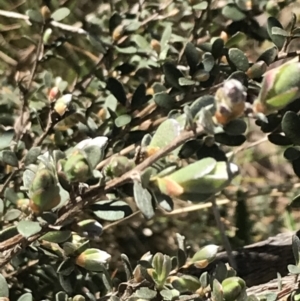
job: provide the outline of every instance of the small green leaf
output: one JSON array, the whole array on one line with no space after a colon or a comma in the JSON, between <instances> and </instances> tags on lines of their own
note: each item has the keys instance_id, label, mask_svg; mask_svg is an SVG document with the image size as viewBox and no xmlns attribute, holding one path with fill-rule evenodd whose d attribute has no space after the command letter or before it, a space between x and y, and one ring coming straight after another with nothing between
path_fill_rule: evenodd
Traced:
<instances>
[{"instance_id":1,"label":"small green leaf","mask_svg":"<svg viewBox=\"0 0 300 301\"><path fill-rule=\"evenodd\" d=\"M202 58L202 63L204 67L204 71L209 72L211 72L215 65L215 60L212 54L208 52L204 53Z\"/></svg>"},{"instance_id":2,"label":"small green leaf","mask_svg":"<svg viewBox=\"0 0 300 301\"><path fill-rule=\"evenodd\" d=\"M199 63L200 58L200 54L192 42L188 42L185 47L185 48L184 52L187 60L187 62L190 68L190 74L192 74L197 70L197 66Z\"/></svg>"},{"instance_id":3,"label":"small green leaf","mask_svg":"<svg viewBox=\"0 0 300 301\"><path fill-rule=\"evenodd\" d=\"M144 36L136 34L137 35L132 36L132 40L136 43L140 50L141 49L149 49L149 43ZM128 31L128 28L127 29Z\"/></svg>"},{"instance_id":4,"label":"small green leaf","mask_svg":"<svg viewBox=\"0 0 300 301\"><path fill-rule=\"evenodd\" d=\"M115 28L118 26L122 23L122 17L116 12L114 12L110 18L109 21L109 32L112 34Z\"/></svg>"},{"instance_id":5,"label":"small green leaf","mask_svg":"<svg viewBox=\"0 0 300 301\"><path fill-rule=\"evenodd\" d=\"M157 295L157 293L156 291L151 289L147 287L142 287L137 290L136 291L133 296L144 300L150 300L154 299Z\"/></svg>"},{"instance_id":6,"label":"small green leaf","mask_svg":"<svg viewBox=\"0 0 300 301\"><path fill-rule=\"evenodd\" d=\"M300 150L298 148L294 147L290 147L285 150L283 155L287 160L292 161L297 160L300 156Z\"/></svg>"},{"instance_id":7,"label":"small green leaf","mask_svg":"<svg viewBox=\"0 0 300 301\"><path fill-rule=\"evenodd\" d=\"M208 2L206 1L201 1L200 3L193 5L193 9L196 10L206 10L208 6Z\"/></svg>"},{"instance_id":8,"label":"small green leaf","mask_svg":"<svg viewBox=\"0 0 300 301\"><path fill-rule=\"evenodd\" d=\"M105 54L106 52L106 50L103 44L98 36L95 36L91 34L90 34L86 36L86 38L95 49L97 51L100 53Z\"/></svg>"},{"instance_id":9,"label":"small green leaf","mask_svg":"<svg viewBox=\"0 0 300 301\"><path fill-rule=\"evenodd\" d=\"M160 149L166 146L179 136L182 130L182 128L179 123L179 122L174 119L168 119L163 122L160 125L157 129L149 145L148 144L148 149L153 149L158 148ZM176 155L179 153L180 149L181 148L177 148L171 153Z\"/></svg>"},{"instance_id":10,"label":"small green leaf","mask_svg":"<svg viewBox=\"0 0 300 301\"><path fill-rule=\"evenodd\" d=\"M160 291L160 294L163 298L163 300L168 301L170 301L178 299L180 295L180 292L178 290L174 289L164 289Z\"/></svg>"},{"instance_id":11,"label":"small green leaf","mask_svg":"<svg viewBox=\"0 0 300 301\"><path fill-rule=\"evenodd\" d=\"M13 188L9 187L7 187L4 194L5 199L9 201L14 204L16 204L16 202L20 199L18 195L14 190Z\"/></svg>"},{"instance_id":12,"label":"small green leaf","mask_svg":"<svg viewBox=\"0 0 300 301\"><path fill-rule=\"evenodd\" d=\"M51 231L47 233L40 238L40 240L45 240L54 243L62 243L68 240L71 236L71 231L67 230L62 230L58 231Z\"/></svg>"},{"instance_id":13,"label":"small green leaf","mask_svg":"<svg viewBox=\"0 0 300 301\"><path fill-rule=\"evenodd\" d=\"M299 275L300 273L300 267L290 264L287 266L288 271L292 274L297 275Z\"/></svg>"},{"instance_id":14,"label":"small green leaf","mask_svg":"<svg viewBox=\"0 0 300 301\"><path fill-rule=\"evenodd\" d=\"M3 214L4 210L5 207L3 199L0 198L0 218Z\"/></svg>"},{"instance_id":15,"label":"small green leaf","mask_svg":"<svg viewBox=\"0 0 300 301\"><path fill-rule=\"evenodd\" d=\"M13 138L15 134L14 130L9 130L2 132L0 135L0 150L2 150L8 148L13 140Z\"/></svg>"},{"instance_id":16,"label":"small green leaf","mask_svg":"<svg viewBox=\"0 0 300 301\"><path fill-rule=\"evenodd\" d=\"M218 280L216 279L214 279L213 282L213 287L212 296L215 301L224 301L223 295L223 291L222 286Z\"/></svg>"},{"instance_id":17,"label":"small green leaf","mask_svg":"<svg viewBox=\"0 0 300 301\"><path fill-rule=\"evenodd\" d=\"M257 78L261 78L263 75L267 70L267 66L266 62L262 61L258 61L251 66L247 71L247 74L249 78L253 79Z\"/></svg>"},{"instance_id":18,"label":"small green leaf","mask_svg":"<svg viewBox=\"0 0 300 301\"><path fill-rule=\"evenodd\" d=\"M175 108L177 104L174 98L167 93L165 92L159 92L161 93L156 93L153 98L155 102L158 106L169 110L174 109L174 106Z\"/></svg>"},{"instance_id":19,"label":"small green leaf","mask_svg":"<svg viewBox=\"0 0 300 301\"><path fill-rule=\"evenodd\" d=\"M208 106L212 106L215 102L215 98L211 95L206 95L198 98L192 103L190 107L190 111L193 117L194 117L199 113L201 109Z\"/></svg>"},{"instance_id":20,"label":"small green leaf","mask_svg":"<svg viewBox=\"0 0 300 301\"><path fill-rule=\"evenodd\" d=\"M240 21L246 18L246 15L240 10L238 8L235 4L227 4L227 5L223 7L222 11L222 15L228 19L230 19L233 21Z\"/></svg>"},{"instance_id":21,"label":"small green leaf","mask_svg":"<svg viewBox=\"0 0 300 301\"><path fill-rule=\"evenodd\" d=\"M27 166L27 165L36 163L37 158L41 153L41 147L33 147L31 148L30 148L25 157L24 162L25 166Z\"/></svg>"},{"instance_id":22,"label":"small green leaf","mask_svg":"<svg viewBox=\"0 0 300 301\"><path fill-rule=\"evenodd\" d=\"M274 27L279 29L275 29L275 32L279 33L278 32L280 29L283 30L283 28L280 22L274 17L269 17L267 21L267 29L269 36L278 49L281 50L285 42L286 38L287 37L283 35L273 34L273 32L272 32Z\"/></svg>"},{"instance_id":23,"label":"small green leaf","mask_svg":"<svg viewBox=\"0 0 300 301\"><path fill-rule=\"evenodd\" d=\"M8 298L9 296L9 288L7 282L5 278L1 273L0 276L0 297L3 298Z\"/></svg>"},{"instance_id":24,"label":"small green leaf","mask_svg":"<svg viewBox=\"0 0 300 301\"><path fill-rule=\"evenodd\" d=\"M209 276L208 272L203 272L205 273L202 273L199 279L201 284L202 289L203 288L206 288L209 284Z\"/></svg>"},{"instance_id":25,"label":"small green leaf","mask_svg":"<svg viewBox=\"0 0 300 301\"><path fill-rule=\"evenodd\" d=\"M102 233L102 229L103 229L102 225L100 223L93 219L86 219L88 220L84 220L77 222L76 232L80 235L84 237L91 238L99 237Z\"/></svg>"},{"instance_id":26,"label":"small green leaf","mask_svg":"<svg viewBox=\"0 0 300 301\"><path fill-rule=\"evenodd\" d=\"M172 286L177 290L182 293L187 292L193 292L197 291L200 287L201 285L199 281L196 277L188 275L184 275L180 277L176 277L172 282Z\"/></svg>"},{"instance_id":27,"label":"small green leaf","mask_svg":"<svg viewBox=\"0 0 300 301\"><path fill-rule=\"evenodd\" d=\"M0 232L0 242L2 242L15 236L19 234L17 228L18 227L12 226L10 227L8 227L1 231Z\"/></svg>"},{"instance_id":28,"label":"small green leaf","mask_svg":"<svg viewBox=\"0 0 300 301\"><path fill-rule=\"evenodd\" d=\"M133 46L125 47L119 47L115 46L115 48L118 53L127 54L135 54L137 52L137 48Z\"/></svg>"},{"instance_id":29,"label":"small green leaf","mask_svg":"<svg viewBox=\"0 0 300 301\"><path fill-rule=\"evenodd\" d=\"M69 9L66 7L62 7L58 9L52 13L51 17L53 20L58 22L61 21L67 17L70 13L70 9Z\"/></svg>"},{"instance_id":30,"label":"small green leaf","mask_svg":"<svg viewBox=\"0 0 300 301\"><path fill-rule=\"evenodd\" d=\"M216 38L213 43L211 47L211 52L214 58L216 59L220 58L223 54L224 43L223 39L219 38Z\"/></svg>"},{"instance_id":31,"label":"small green leaf","mask_svg":"<svg viewBox=\"0 0 300 301\"><path fill-rule=\"evenodd\" d=\"M300 208L300 196L299 194L295 197L294 197L292 201L289 205L289 206L291 209L295 209L299 210ZM294 257L296 260L295 256Z\"/></svg>"},{"instance_id":32,"label":"small green leaf","mask_svg":"<svg viewBox=\"0 0 300 301\"><path fill-rule=\"evenodd\" d=\"M111 77L107 80L107 84L106 89L108 89L120 103L124 106L126 105L127 99L125 91L122 84L116 79L112 77Z\"/></svg>"},{"instance_id":33,"label":"small green leaf","mask_svg":"<svg viewBox=\"0 0 300 301\"><path fill-rule=\"evenodd\" d=\"M286 31L283 29L279 27L272 27L272 35L278 35L282 36L287 37L288 35L287 31Z\"/></svg>"},{"instance_id":34,"label":"small green leaf","mask_svg":"<svg viewBox=\"0 0 300 301\"><path fill-rule=\"evenodd\" d=\"M182 88L179 83L179 78L185 77L184 76L181 71L179 71L173 63L169 62L165 62L163 65L163 72L165 75L165 79L166 81L170 86L179 90L182 90Z\"/></svg>"},{"instance_id":35,"label":"small green leaf","mask_svg":"<svg viewBox=\"0 0 300 301\"><path fill-rule=\"evenodd\" d=\"M151 219L155 214L155 213L152 202L152 197L148 190L142 187L141 183L137 181L134 181L133 189L135 202L137 206L145 217L147 219Z\"/></svg>"},{"instance_id":36,"label":"small green leaf","mask_svg":"<svg viewBox=\"0 0 300 301\"><path fill-rule=\"evenodd\" d=\"M93 215L94 215L100 219L108 221L114 221L122 219L132 214L132 210L131 208L126 202L118 200L104 200L97 202L89 206L89 210L91 210Z\"/></svg>"},{"instance_id":37,"label":"small green leaf","mask_svg":"<svg viewBox=\"0 0 300 301\"><path fill-rule=\"evenodd\" d=\"M292 141L287 137L281 134L277 133L272 133L268 135L268 140L272 143L276 145L283 146L287 146L292 144Z\"/></svg>"},{"instance_id":38,"label":"small green leaf","mask_svg":"<svg viewBox=\"0 0 300 301\"><path fill-rule=\"evenodd\" d=\"M18 219L22 212L20 210L12 208L13 209L9 209L6 213L3 218L4 218L5 221L12 221Z\"/></svg>"},{"instance_id":39,"label":"small green leaf","mask_svg":"<svg viewBox=\"0 0 300 301\"><path fill-rule=\"evenodd\" d=\"M162 35L160 43L161 47L161 51L159 55L159 59L161 60L165 60L166 59L169 48L169 46L168 44L172 34L172 27L170 25L166 25L165 29Z\"/></svg>"},{"instance_id":40,"label":"small green leaf","mask_svg":"<svg viewBox=\"0 0 300 301\"><path fill-rule=\"evenodd\" d=\"M44 19L42 15L39 11L31 9L30 9L26 11L26 15L28 16L31 21L39 23L43 23Z\"/></svg>"},{"instance_id":41,"label":"small green leaf","mask_svg":"<svg viewBox=\"0 0 300 301\"><path fill-rule=\"evenodd\" d=\"M241 135L245 133L247 129L247 124L244 120L238 119L234 119L236 120L233 120L226 125L224 126L224 130L227 134L235 136L236 135Z\"/></svg>"},{"instance_id":42,"label":"small green leaf","mask_svg":"<svg viewBox=\"0 0 300 301\"><path fill-rule=\"evenodd\" d=\"M124 114L119 116L115 119L115 123L116 127L120 128L129 124L130 124L131 120L132 120L131 116L127 114Z\"/></svg>"},{"instance_id":43,"label":"small green leaf","mask_svg":"<svg viewBox=\"0 0 300 301\"><path fill-rule=\"evenodd\" d=\"M19 233L23 236L27 238L40 232L42 228L41 227L39 223L37 222L26 220L21 220L17 225L17 229Z\"/></svg>"},{"instance_id":44,"label":"small green leaf","mask_svg":"<svg viewBox=\"0 0 300 301\"><path fill-rule=\"evenodd\" d=\"M14 152L10 150L3 150L2 153L2 161L7 164L14 167L18 167L19 164L18 159L15 153L16 152Z\"/></svg>"},{"instance_id":45,"label":"small green leaf","mask_svg":"<svg viewBox=\"0 0 300 301\"><path fill-rule=\"evenodd\" d=\"M225 44L225 47L230 48L234 46L236 46L241 42L243 41L248 37L242 32L239 31L237 32L229 38Z\"/></svg>"},{"instance_id":46,"label":"small green leaf","mask_svg":"<svg viewBox=\"0 0 300 301\"><path fill-rule=\"evenodd\" d=\"M25 293L19 297L17 301L33 301L33 297L31 293Z\"/></svg>"},{"instance_id":47,"label":"small green leaf","mask_svg":"<svg viewBox=\"0 0 300 301\"><path fill-rule=\"evenodd\" d=\"M149 99L146 95L146 87L144 84L140 84L135 91L132 97L131 104L131 108L134 109L139 109L145 104L149 101Z\"/></svg>"},{"instance_id":48,"label":"small green leaf","mask_svg":"<svg viewBox=\"0 0 300 301\"><path fill-rule=\"evenodd\" d=\"M239 146L241 145L247 140L245 136L243 135L237 135L231 136L233 135L229 135L226 133L217 133L219 134L215 134L215 141L222 144L229 146Z\"/></svg>"},{"instance_id":49,"label":"small green leaf","mask_svg":"<svg viewBox=\"0 0 300 301\"><path fill-rule=\"evenodd\" d=\"M281 124L282 128L282 130L286 136L288 138L296 145L300 145L300 135L299 131L300 125L300 119L298 115L295 112L289 111L284 114Z\"/></svg>"},{"instance_id":50,"label":"small green leaf","mask_svg":"<svg viewBox=\"0 0 300 301\"><path fill-rule=\"evenodd\" d=\"M230 60L235 66L237 69L245 72L247 71L249 67L249 63L247 58L243 51L237 48L230 48L228 54Z\"/></svg>"},{"instance_id":51,"label":"small green leaf","mask_svg":"<svg viewBox=\"0 0 300 301\"><path fill-rule=\"evenodd\" d=\"M298 267L299 266L300 260L299 256L300 250L300 240L298 236L294 235L292 237L292 248L295 261L295 263Z\"/></svg>"},{"instance_id":52,"label":"small green leaf","mask_svg":"<svg viewBox=\"0 0 300 301\"><path fill-rule=\"evenodd\" d=\"M74 264L73 260L71 258L67 258L61 263L57 269L57 273L66 276L70 275L73 271L75 267Z\"/></svg>"},{"instance_id":53,"label":"small green leaf","mask_svg":"<svg viewBox=\"0 0 300 301\"><path fill-rule=\"evenodd\" d=\"M180 79L179 77L179 82L180 86L189 86L194 85L198 82L196 82L193 80L183 77L181 77Z\"/></svg>"},{"instance_id":54,"label":"small green leaf","mask_svg":"<svg viewBox=\"0 0 300 301\"><path fill-rule=\"evenodd\" d=\"M71 295L73 293L74 283L72 284L72 280L74 281L74 276L72 277L69 276L71 275L66 276L65 276L62 274L58 274L59 283L63 289L66 293ZM70 274L73 275L75 274L73 273Z\"/></svg>"}]
</instances>

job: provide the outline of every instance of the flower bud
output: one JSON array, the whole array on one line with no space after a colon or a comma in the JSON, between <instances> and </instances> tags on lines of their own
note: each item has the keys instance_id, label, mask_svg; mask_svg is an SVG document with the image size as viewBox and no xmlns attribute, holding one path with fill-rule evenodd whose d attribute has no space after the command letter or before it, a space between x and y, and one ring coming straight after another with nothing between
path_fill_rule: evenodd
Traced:
<instances>
[{"instance_id":1,"label":"flower bud","mask_svg":"<svg viewBox=\"0 0 300 301\"><path fill-rule=\"evenodd\" d=\"M103 271L103 264L104 264L112 257L107 252L99 250L99 249L92 248L86 250L82 253L76 258L76 264L90 271L94 271L99 272Z\"/></svg>"},{"instance_id":2,"label":"flower bud","mask_svg":"<svg viewBox=\"0 0 300 301\"><path fill-rule=\"evenodd\" d=\"M238 299L244 292L246 288L246 284L244 280L238 277L231 277L226 279L222 281L223 296L225 300L226 301L234 301Z\"/></svg>"},{"instance_id":3,"label":"flower bud","mask_svg":"<svg viewBox=\"0 0 300 301\"><path fill-rule=\"evenodd\" d=\"M114 177L119 177L125 173L131 170L135 167L135 165L133 161L124 156L114 156L110 161L107 166L106 166L104 171L107 176Z\"/></svg>"},{"instance_id":4,"label":"flower bud","mask_svg":"<svg viewBox=\"0 0 300 301\"><path fill-rule=\"evenodd\" d=\"M74 151L71 155L62 166L64 172L67 178L70 182L84 182L88 180L91 175L91 171L88 163L86 159L83 154L78 151Z\"/></svg>"},{"instance_id":5,"label":"flower bud","mask_svg":"<svg viewBox=\"0 0 300 301\"><path fill-rule=\"evenodd\" d=\"M159 41L155 39L152 39L151 42L151 47L155 52L159 54L161 50L161 46Z\"/></svg>"},{"instance_id":6,"label":"flower bud","mask_svg":"<svg viewBox=\"0 0 300 301\"><path fill-rule=\"evenodd\" d=\"M65 94L55 102L54 109L57 114L62 117L66 112L67 111L70 104L72 100L72 94Z\"/></svg>"},{"instance_id":7,"label":"flower bud","mask_svg":"<svg viewBox=\"0 0 300 301\"><path fill-rule=\"evenodd\" d=\"M52 87L49 92L48 94L48 98L50 102L52 102L56 100L60 95L60 89L59 91L58 87L54 86L56 87Z\"/></svg>"},{"instance_id":8,"label":"flower bud","mask_svg":"<svg viewBox=\"0 0 300 301\"><path fill-rule=\"evenodd\" d=\"M50 210L55 207L59 204L61 199L59 191L60 192L55 175L49 170L45 168L41 168L43 169L38 170L35 175L31 185L29 189L30 203L29 205L33 212L37 214Z\"/></svg>"},{"instance_id":9,"label":"flower bud","mask_svg":"<svg viewBox=\"0 0 300 301\"><path fill-rule=\"evenodd\" d=\"M266 72L267 68L267 64L263 61L259 61L255 63L247 70L246 75L247 73L248 77L252 79L259 78Z\"/></svg>"},{"instance_id":10,"label":"flower bud","mask_svg":"<svg viewBox=\"0 0 300 301\"><path fill-rule=\"evenodd\" d=\"M280 66L276 68L270 70L265 73L260 92L257 99L253 102L253 109L254 113L263 113L264 115L268 115L282 109L295 100L300 97L300 64L297 57Z\"/></svg>"},{"instance_id":11,"label":"flower bud","mask_svg":"<svg viewBox=\"0 0 300 301\"><path fill-rule=\"evenodd\" d=\"M124 26L122 25L118 25L113 31L112 35L113 41L119 41L120 39L123 35L125 31Z\"/></svg>"},{"instance_id":12,"label":"flower bud","mask_svg":"<svg viewBox=\"0 0 300 301\"><path fill-rule=\"evenodd\" d=\"M226 125L231 121L240 117L244 114L245 106L246 94L244 86L242 85L240 81L234 79L230 79L225 82L223 87L218 89L215 95L215 104L216 110L214 118L215 118L216 122L222 125Z\"/></svg>"},{"instance_id":13,"label":"flower bud","mask_svg":"<svg viewBox=\"0 0 300 301\"><path fill-rule=\"evenodd\" d=\"M213 194L218 192L229 184L233 177L237 175L238 169L237 165L221 161L217 162L212 158L206 158L199 161L195 162L176 171L167 176L160 178L155 176L152 180L158 187L162 193L170 196L177 197L187 193L198 194Z\"/></svg>"},{"instance_id":14,"label":"flower bud","mask_svg":"<svg viewBox=\"0 0 300 301\"><path fill-rule=\"evenodd\" d=\"M51 12L49 8L47 8L49 7L45 5L43 6L42 7L40 11L44 19L44 21L45 21L49 20L51 16Z\"/></svg>"}]
</instances>

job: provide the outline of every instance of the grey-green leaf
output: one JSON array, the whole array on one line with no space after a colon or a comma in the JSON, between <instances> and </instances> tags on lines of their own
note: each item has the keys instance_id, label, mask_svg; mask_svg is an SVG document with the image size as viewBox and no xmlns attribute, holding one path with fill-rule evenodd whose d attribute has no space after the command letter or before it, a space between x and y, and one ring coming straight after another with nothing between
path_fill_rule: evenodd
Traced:
<instances>
[{"instance_id":1,"label":"grey-green leaf","mask_svg":"<svg viewBox=\"0 0 300 301\"><path fill-rule=\"evenodd\" d=\"M235 4L227 4L227 5L223 7L222 11L222 15L225 17L234 21L240 21L246 18L246 15L240 10L239 10Z\"/></svg>"},{"instance_id":2,"label":"grey-green leaf","mask_svg":"<svg viewBox=\"0 0 300 301\"><path fill-rule=\"evenodd\" d=\"M235 66L237 69L245 72L247 71L249 67L249 63L247 58L243 51L237 48L230 48L228 54L230 60Z\"/></svg>"},{"instance_id":3,"label":"grey-green leaf","mask_svg":"<svg viewBox=\"0 0 300 301\"><path fill-rule=\"evenodd\" d=\"M18 219L22 212L20 210L12 208L13 209L9 209L6 213L3 218L4 218L5 221L12 221Z\"/></svg>"},{"instance_id":4,"label":"grey-green leaf","mask_svg":"<svg viewBox=\"0 0 300 301\"><path fill-rule=\"evenodd\" d=\"M33 297L31 293L25 293L19 297L17 301L32 301L33 299Z\"/></svg>"},{"instance_id":5,"label":"grey-green leaf","mask_svg":"<svg viewBox=\"0 0 300 301\"><path fill-rule=\"evenodd\" d=\"M30 21L37 22L37 23L41 23L43 22L43 18L42 14L38 11L33 9L30 9L26 11L26 15L29 17Z\"/></svg>"},{"instance_id":6,"label":"grey-green leaf","mask_svg":"<svg viewBox=\"0 0 300 301\"><path fill-rule=\"evenodd\" d=\"M281 50L285 42L286 38L284 35L273 34L273 28L275 27L279 28L279 30L275 28L275 32L277 32L281 29L282 31L283 29L283 28L280 22L274 17L269 17L267 21L267 30L269 35L273 42L278 48L280 50Z\"/></svg>"},{"instance_id":7,"label":"grey-green leaf","mask_svg":"<svg viewBox=\"0 0 300 301\"><path fill-rule=\"evenodd\" d=\"M25 157L24 162L25 166L29 165L30 164L34 164L36 162L37 158L41 153L41 147L32 147L32 149L31 147Z\"/></svg>"},{"instance_id":8,"label":"grey-green leaf","mask_svg":"<svg viewBox=\"0 0 300 301\"><path fill-rule=\"evenodd\" d=\"M0 138L0 150L2 150L10 146L13 139L15 133L14 130L8 130L6 131L1 133Z\"/></svg>"},{"instance_id":9,"label":"grey-green leaf","mask_svg":"<svg viewBox=\"0 0 300 301\"><path fill-rule=\"evenodd\" d=\"M166 62L163 66L163 72L165 75L166 82L172 87L178 89L178 90L182 90L182 88L179 83L179 78L184 77L184 76L181 71L177 69L177 68L174 64L170 62Z\"/></svg>"},{"instance_id":10,"label":"grey-green leaf","mask_svg":"<svg viewBox=\"0 0 300 301\"><path fill-rule=\"evenodd\" d=\"M137 181L134 181L134 185L133 187L134 193L134 197L137 207L141 210L142 214L147 218L145 219L151 219L155 214L155 213L152 202L152 197L148 190L142 187L141 183Z\"/></svg>"},{"instance_id":11,"label":"grey-green leaf","mask_svg":"<svg viewBox=\"0 0 300 301\"><path fill-rule=\"evenodd\" d=\"M154 100L155 102L158 106L169 110L174 108L176 105L175 99L167 93L165 92L159 92L161 93L156 93L154 96Z\"/></svg>"},{"instance_id":12,"label":"grey-green leaf","mask_svg":"<svg viewBox=\"0 0 300 301\"><path fill-rule=\"evenodd\" d=\"M0 297L3 298L8 298L9 296L9 290L8 285L5 278L1 273L0 276Z\"/></svg>"},{"instance_id":13,"label":"grey-green leaf","mask_svg":"<svg viewBox=\"0 0 300 301\"><path fill-rule=\"evenodd\" d=\"M119 220L128 216L132 214L132 210L131 208L126 202L118 200L103 200L90 205L89 209L91 210L94 215L100 219L102 219L108 221L114 221Z\"/></svg>"},{"instance_id":14,"label":"grey-green leaf","mask_svg":"<svg viewBox=\"0 0 300 301\"><path fill-rule=\"evenodd\" d=\"M259 62L259 61L263 61L268 65L272 64L275 60L277 56L278 52L278 49L275 45L265 50L259 57L256 61Z\"/></svg>"},{"instance_id":15,"label":"grey-green leaf","mask_svg":"<svg viewBox=\"0 0 300 301\"><path fill-rule=\"evenodd\" d=\"M17 228L18 232L23 236L27 238L40 232L42 228L41 227L39 223L37 222L27 220L23 220L18 223Z\"/></svg>"},{"instance_id":16,"label":"grey-green leaf","mask_svg":"<svg viewBox=\"0 0 300 301\"><path fill-rule=\"evenodd\" d=\"M298 115L295 112L289 111L284 114L281 124L282 128L282 130L289 139L296 145L300 145L300 135L299 131L300 125L300 119Z\"/></svg>"},{"instance_id":17,"label":"grey-green leaf","mask_svg":"<svg viewBox=\"0 0 300 301\"><path fill-rule=\"evenodd\" d=\"M124 114L119 116L115 119L115 123L116 127L120 128L127 125L131 122L131 116L127 114Z\"/></svg>"},{"instance_id":18,"label":"grey-green leaf","mask_svg":"<svg viewBox=\"0 0 300 301\"><path fill-rule=\"evenodd\" d=\"M43 240L55 243L62 243L66 241L70 238L71 234L71 231L67 230L62 230L60 231L51 231L47 233L40 238L40 240Z\"/></svg>"},{"instance_id":19,"label":"grey-green leaf","mask_svg":"<svg viewBox=\"0 0 300 301\"><path fill-rule=\"evenodd\" d=\"M52 19L58 22L62 20L67 17L70 13L70 9L67 8L67 7L64 7L60 8L53 12L51 16Z\"/></svg>"},{"instance_id":20,"label":"grey-green leaf","mask_svg":"<svg viewBox=\"0 0 300 301\"><path fill-rule=\"evenodd\" d=\"M14 167L18 167L18 159L15 153L16 152L14 152L10 150L3 150L2 153L2 161L7 164Z\"/></svg>"}]
</instances>

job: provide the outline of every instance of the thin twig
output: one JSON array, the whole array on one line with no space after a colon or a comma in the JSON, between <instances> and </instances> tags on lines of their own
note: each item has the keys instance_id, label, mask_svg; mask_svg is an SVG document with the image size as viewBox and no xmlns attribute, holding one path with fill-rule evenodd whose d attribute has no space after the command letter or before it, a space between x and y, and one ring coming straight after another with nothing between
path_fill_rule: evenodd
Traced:
<instances>
[{"instance_id":1,"label":"thin twig","mask_svg":"<svg viewBox=\"0 0 300 301\"><path fill-rule=\"evenodd\" d=\"M229 241L227 236L226 235L224 225L221 220L220 212L219 211L216 201L215 197L214 195L211 199L212 206L213 212L217 225L218 228L220 232L224 246L225 249L227 254L229 263L232 268L236 269L237 266L232 253L232 249Z\"/></svg>"},{"instance_id":2,"label":"thin twig","mask_svg":"<svg viewBox=\"0 0 300 301\"><path fill-rule=\"evenodd\" d=\"M43 36L45 28L45 24L42 24L41 27L39 35L39 39L36 51L36 57L33 63L32 70L31 68L30 75L26 89L21 89L21 91L20 91L23 95L22 99L23 101L22 109L21 113L20 126L22 128L26 128L26 124L24 124L24 115L28 106L29 94L33 81L34 77L35 77L39 60L39 58L41 53L43 42ZM18 137L16 138L16 142L18 142L22 137L22 135L23 131L20 131ZM27 120L27 124L28 123L29 120Z\"/></svg>"}]
</instances>

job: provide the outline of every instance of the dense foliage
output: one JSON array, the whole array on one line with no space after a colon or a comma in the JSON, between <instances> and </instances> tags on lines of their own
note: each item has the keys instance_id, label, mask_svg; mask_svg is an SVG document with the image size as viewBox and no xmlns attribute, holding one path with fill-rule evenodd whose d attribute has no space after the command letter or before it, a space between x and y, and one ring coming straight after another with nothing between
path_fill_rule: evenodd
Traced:
<instances>
[{"instance_id":1,"label":"dense foliage","mask_svg":"<svg viewBox=\"0 0 300 301\"><path fill-rule=\"evenodd\" d=\"M182 272L192 265L200 271L215 259L219 247L212 243L193 253L186 245L184 236L177 234L177 256L146 253L134 268L124 253L121 257L127 281L122 281L108 268L112 254L99 246L99 237L104 230L103 222L121 221L139 211L147 221L154 218L157 211L172 212L177 200L193 203L211 203L217 225L232 266L231 251L217 205L220 195L228 196L227 188L240 182L240 168L232 151L233 146L243 149L250 126L266 134L271 143L285 147L282 155L292 166L296 176L300 178L300 117L300 72L299 51L292 48L300 33L296 13L290 14L289 22L283 26L278 18L281 11L295 1L260 0L205 1L197 0L145 1L35 1L27 0L21 3L0 0L0 79L1 83L0 104L0 204L1 220L0 243L1 258L0 297L7 300L160 300L259 300L257 296L247 295L246 284L229 265L219 264L214 271L200 273L200 278ZM299 240L294 236L293 243L296 265L288 267L291 273L299 274ZM249 51L253 45L259 54Z\"/></svg>"}]
</instances>

